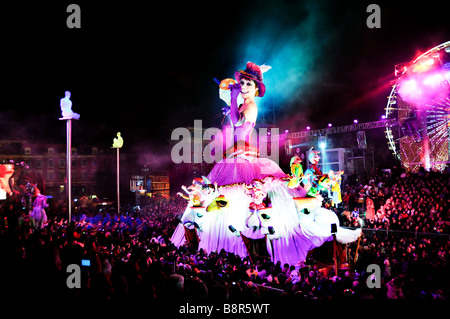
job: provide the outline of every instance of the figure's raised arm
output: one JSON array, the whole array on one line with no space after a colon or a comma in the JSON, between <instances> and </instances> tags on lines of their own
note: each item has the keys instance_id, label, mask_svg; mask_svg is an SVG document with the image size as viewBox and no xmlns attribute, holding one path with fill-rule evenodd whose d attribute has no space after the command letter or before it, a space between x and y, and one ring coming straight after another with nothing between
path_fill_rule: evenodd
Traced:
<instances>
[{"instance_id":1,"label":"figure's raised arm","mask_svg":"<svg viewBox=\"0 0 450 319\"><path fill-rule=\"evenodd\" d=\"M241 87L239 83L235 83L237 84L230 85L231 98L230 113L229 113L231 121L232 121L233 125L236 125L239 121L240 116L239 111L239 109L237 103L237 98L240 93L241 89Z\"/></svg>"}]
</instances>

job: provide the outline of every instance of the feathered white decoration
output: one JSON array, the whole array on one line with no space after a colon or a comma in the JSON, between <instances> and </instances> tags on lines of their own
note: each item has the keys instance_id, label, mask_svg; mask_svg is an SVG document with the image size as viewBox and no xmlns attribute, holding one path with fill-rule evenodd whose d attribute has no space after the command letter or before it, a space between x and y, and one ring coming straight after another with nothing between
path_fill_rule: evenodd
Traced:
<instances>
[{"instance_id":1,"label":"feathered white decoration","mask_svg":"<svg viewBox=\"0 0 450 319\"><path fill-rule=\"evenodd\" d=\"M263 65L260 66L261 73L264 73L271 69L272 67L268 65L263 64Z\"/></svg>"},{"instance_id":2,"label":"feathered white decoration","mask_svg":"<svg viewBox=\"0 0 450 319\"><path fill-rule=\"evenodd\" d=\"M272 67L268 65L262 64L264 65L259 66L261 73L264 73L271 69ZM251 64L255 65L256 64L250 61L248 61L247 64L251 63Z\"/></svg>"}]
</instances>

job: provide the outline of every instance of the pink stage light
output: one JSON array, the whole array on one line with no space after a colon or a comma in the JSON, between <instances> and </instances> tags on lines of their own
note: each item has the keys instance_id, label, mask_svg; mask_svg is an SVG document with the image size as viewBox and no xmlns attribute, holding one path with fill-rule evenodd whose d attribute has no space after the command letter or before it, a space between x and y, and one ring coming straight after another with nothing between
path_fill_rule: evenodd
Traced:
<instances>
[{"instance_id":1,"label":"pink stage light","mask_svg":"<svg viewBox=\"0 0 450 319\"><path fill-rule=\"evenodd\" d=\"M442 74L438 73L431 75L426 77L423 81L422 83L427 86L434 88L435 88L441 84L445 79Z\"/></svg>"},{"instance_id":2,"label":"pink stage light","mask_svg":"<svg viewBox=\"0 0 450 319\"><path fill-rule=\"evenodd\" d=\"M419 100L421 96L421 91L415 79L411 79L409 80L405 80L400 83L399 93L403 99L407 101L410 100L410 101Z\"/></svg>"},{"instance_id":3,"label":"pink stage light","mask_svg":"<svg viewBox=\"0 0 450 319\"><path fill-rule=\"evenodd\" d=\"M310 130L311 128L312 127L308 126L307 125L306 130Z\"/></svg>"},{"instance_id":4,"label":"pink stage light","mask_svg":"<svg viewBox=\"0 0 450 319\"><path fill-rule=\"evenodd\" d=\"M450 71L448 71L444 73L444 76L449 83L450 81Z\"/></svg>"},{"instance_id":5,"label":"pink stage light","mask_svg":"<svg viewBox=\"0 0 450 319\"><path fill-rule=\"evenodd\" d=\"M446 73L441 71L436 71L434 72L428 72L408 77L399 83L399 89L398 91L402 99L407 102L422 105L429 103L434 99L445 98L449 92L449 87L445 77Z\"/></svg>"}]
</instances>

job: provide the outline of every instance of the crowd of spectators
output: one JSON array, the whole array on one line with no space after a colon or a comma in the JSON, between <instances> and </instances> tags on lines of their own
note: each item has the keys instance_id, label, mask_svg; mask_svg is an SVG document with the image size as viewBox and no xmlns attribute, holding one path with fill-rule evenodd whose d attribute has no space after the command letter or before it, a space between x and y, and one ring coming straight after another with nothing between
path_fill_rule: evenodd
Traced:
<instances>
[{"instance_id":1,"label":"crowd of spectators","mask_svg":"<svg viewBox=\"0 0 450 319\"><path fill-rule=\"evenodd\" d=\"M446 173L434 172L407 173L402 171L394 172L384 172L374 172L372 176L366 177L366 184L357 181L352 184L346 184L343 188L344 223L350 226L363 226L367 228L430 233L441 233L450 234L450 174Z\"/></svg>"},{"instance_id":2,"label":"crowd of spectators","mask_svg":"<svg viewBox=\"0 0 450 319\"><path fill-rule=\"evenodd\" d=\"M349 245L347 251L349 266L336 274L333 270L320 270L321 263L313 255L305 262L294 265L275 263L267 259L251 260L224 251L207 253L188 246L177 248L170 243L170 237L178 223L186 203L182 198L151 202L140 209L130 210L119 216L105 212L87 215L75 212L72 222L50 215L48 225L35 231L24 213L12 212L14 206L2 205L0 213L2 218L0 238L0 250L5 261L0 265L4 283L1 289L14 298L73 298L111 302L126 300L136 302L156 303L165 300L190 301L197 302L288 299L300 300L313 299L418 299L441 299L449 297L449 277L447 273L450 254L448 237L411 236L400 233L390 234L366 231L360 242ZM343 185L344 212L356 211L360 215L343 214L350 224L363 223L365 228L408 230L425 233L448 233L449 210L448 197L449 175L445 173L399 174L392 172L381 172L367 178L367 182ZM67 289L67 265L80 263L82 259L90 260L90 266L82 266L81 289ZM366 271L369 264L379 264L382 273L381 288L370 289L366 282L371 274ZM367 197L374 202L375 213L373 219L364 218Z\"/></svg>"}]
</instances>

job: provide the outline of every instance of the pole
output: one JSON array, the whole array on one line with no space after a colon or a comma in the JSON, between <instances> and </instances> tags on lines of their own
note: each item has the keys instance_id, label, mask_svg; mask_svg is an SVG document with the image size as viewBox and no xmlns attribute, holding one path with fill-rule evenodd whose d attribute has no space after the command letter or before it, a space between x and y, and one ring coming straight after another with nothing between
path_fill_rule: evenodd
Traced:
<instances>
[{"instance_id":1,"label":"pole","mask_svg":"<svg viewBox=\"0 0 450 319\"><path fill-rule=\"evenodd\" d=\"M360 235L357 242L357 245L354 259L354 263L356 263L357 262L359 249L361 239L361 235Z\"/></svg>"},{"instance_id":2,"label":"pole","mask_svg":"<svg viewBox=\"0 0 450 319\"><path fill-rule=\"evenodd\" d=\"M333 234L333 257L334 263L335 275L338 276L338 254L337 249L336 234Z\"/></svg>"},{"instance_id":3,"label":"pole","mask_svg":"<svg viewBox=\"0 0 450 319\"><path fill-rule=\"evenodd\" d=\"M422 152L420 155L420 161L423 165L424 169L427 171L429 171L431 167L430 152L429 138L427 124L427 116L426 112L422 111L418 108L416 117L421 120L420 121L420 135L422 147Z\"/></svg>"},{"instance_id":4,"label":"pole","mask_svg":"<svg viewBox=\"0 0 450 319\"><path fill-rule=\"evenodd\" d=\"M71 144L72 137L71 139L72 131L72 123L71 119L67 119L66 122L66 136L67 140L66 143L67 147L66 152L67 182L68 207L68 216L69 224L71 221L71 190L72 190L71 185L71 151L72 147Z\"/></svg>"},{"instance_id":5,"label":"pole","mask_svg":"<svg viewBox=\"0 0 450 319\"><path fill-rule=\"evenodd\" d=\"M363 149L363 163L364 171L366 171L366 167L365 154L365 149Z\"/></svg>"},{"instance_id":6,"label":"pole","mask_svg":"<svg viewBox=\"0 0 450 319\"><path fill-rule=\"evenodd\" d=\"M374 170L375 168L374 153L374 147L372 144L372 166Z\"/></svg>"},{"instance_id":7,"label":"pole","mask_svg":"<svg viewBox=\"0 0 450 319\"><path fill-rule=\"evenodd\" d=\"M120 176L120 161L119 148L117 148L117 213L120 214L120 188L119 184Z\"/></svg>"}]
</instances>

